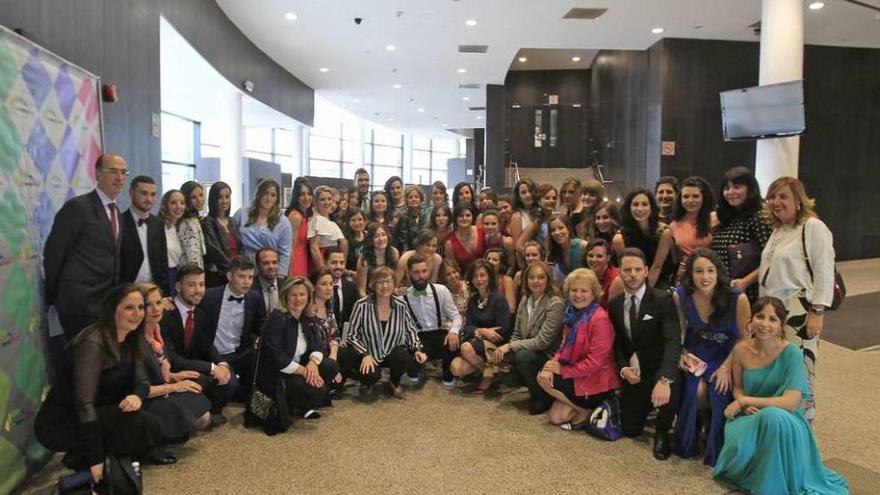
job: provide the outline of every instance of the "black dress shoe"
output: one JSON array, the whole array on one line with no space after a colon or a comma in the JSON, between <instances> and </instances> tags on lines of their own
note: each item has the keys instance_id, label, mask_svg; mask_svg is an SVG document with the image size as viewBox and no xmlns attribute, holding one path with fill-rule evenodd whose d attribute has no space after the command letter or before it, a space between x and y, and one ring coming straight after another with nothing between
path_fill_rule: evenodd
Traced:
<instances>
[{"instance_id":1,"label":"black dress shoe","mask_svg":"<svg viewBox=\"0 0 880 495\"><path fill-rule=\"evenodd\" d=\"M653 453L654 458L658 460L666 460L670 457L671 451L671 443L668 432L665 434L659 434L655 435Z\"/></svg>"},{"instance_id":2,"label":"black dress shoe","mask_svg":"<svg viewBox=\"0 0 880 495\"><path fill-rule=\"evenodd\" d=\"M147 460L149 464L156 465L171 465L176 463L178 459L174 456L166 453L152 453Z\"/></svg>"},{"instance_id":3,"label":"black dress shoe","mask_svg":"<svg viewBox=\"0 0 880 495\"><path fill-rule=\"evenodd\" d=\"M531 401L528 411L530 415L539 415L544 413L548 411L552 405L552 402L544 401Z\"/></svg>"}]
</instances>

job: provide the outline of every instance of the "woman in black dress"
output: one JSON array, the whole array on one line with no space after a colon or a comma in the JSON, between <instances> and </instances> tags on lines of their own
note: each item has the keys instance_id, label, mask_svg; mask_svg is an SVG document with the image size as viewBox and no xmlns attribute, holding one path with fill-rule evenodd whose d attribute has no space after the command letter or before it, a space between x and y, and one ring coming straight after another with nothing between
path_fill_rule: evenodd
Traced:
<instances>
[{"instance_id":1,"label":"woman in black dress","mask_svg":"<svg viewBox=\"0 0 880 495\"><path fill-rule=\"evenodd\" d=\"M54 451L68 452L63 464L73 469L89 469L94 480L100 480L103 475L103 463L108 453L164 463L175 462L174 458L151 455L153 448L162 439L162 420L141 407L148 394L149 384L144 362L145 344L143 331L144 313L144 299L136 284L114 286L104 299L99 320L76 335L67 347L67 357L57 375L58 380L50 391L35 420L34 431L41 444Z\"/></svg>"},{"instance_id":2,"label":"woman in black dress","mask_svg":"<svg viewBox=\"0 0 880 495\"><path fill-rule=\"evenodd\" d=\"M206 251L204 256L206 287L224 286L227 282L226 274L231 259L239 254L240 239L234 224L230 219L231 199L231 187L224 182L215 182L210 188L208 198L208 215L201 220Z\"/></svg>"},{"instance_id":3,"label":"woman in black dress","mask_svg":"<svg viewBox=\"0 0 880 495\"><path fill-rule=\"evenodd\" d=\"M648 285L658 288L664 289L670 286L675 272L675 266L671 254L674 243L672 232L667 224L659 221L658 214L659 210L653 193L643 188L634 188L626 197L622 211L622 219L620 232L615 235L612 241L612 245L615 253L622 253L626 247L636 247L642 250L650 267L648 279Z\"/></svg>"}]
</instances>

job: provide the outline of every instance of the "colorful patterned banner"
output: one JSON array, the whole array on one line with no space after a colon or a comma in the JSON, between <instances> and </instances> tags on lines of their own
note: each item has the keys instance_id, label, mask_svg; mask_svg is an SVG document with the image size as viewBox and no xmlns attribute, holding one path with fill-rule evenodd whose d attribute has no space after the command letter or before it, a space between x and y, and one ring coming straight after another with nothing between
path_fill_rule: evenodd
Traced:
<instances>
[{"instance_id":1,"label":"colorful patterned banner","mask_svg":"<svg viewBox=\"0 0 880 495\"><path fill-rule=\"evenodd\" d=\"M28 466L45 459L48 453L33 436L33 421L48 388L44 337L46 333L45 310L42 295L42 248L56 213L66 200L94 188L93 163L101 152L102 132L98 78L0 26L0 494L7 494L26 477Z\"/></svg>"}]
</instances>

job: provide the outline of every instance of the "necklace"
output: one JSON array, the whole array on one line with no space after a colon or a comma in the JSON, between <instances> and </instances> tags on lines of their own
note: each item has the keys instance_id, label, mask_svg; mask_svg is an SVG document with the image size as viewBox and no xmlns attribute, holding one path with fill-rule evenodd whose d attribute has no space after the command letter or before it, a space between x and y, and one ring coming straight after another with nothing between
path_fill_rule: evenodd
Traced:
<instances>
[{"instance_id":1,"label":"necklace","mask_svg":"<svg viewBox=\"0 0 880 495\"><path fill-rule=\"evenodd\" d=\"M485 308L488 303L488 299L489 299L488 295L484 298L483 298L478 295L477 304L477 308L481 310Z\"/></svg>"}]
</instances>

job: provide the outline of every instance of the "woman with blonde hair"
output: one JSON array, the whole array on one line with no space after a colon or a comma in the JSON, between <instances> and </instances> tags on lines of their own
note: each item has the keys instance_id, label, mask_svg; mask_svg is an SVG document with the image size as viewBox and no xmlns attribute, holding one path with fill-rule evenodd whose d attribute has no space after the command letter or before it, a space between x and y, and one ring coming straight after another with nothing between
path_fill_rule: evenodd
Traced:
<instances>
[{"instance_id":1,"label":"woman with blonde hair","mask_svg":"<svg viewBox=\"0 0 880 495\"><path fill-rule=\"evenodd\" d=\"M164 221L167 258L169 271L168 276L168 287L164 287L166 293L173 297L176 295L175 283L177 278L177 272L183 253L178 234L177 227L186 209L186 201L184 196L179 190L173 189L164 193L162 197L159 216Z\"/></svg>"},{"instance_id":2,"label":"woman with blonde hair","mask_svg":"<svg viewBox=\"0 0 880 495\"><path fill-rule=\"evenodd\" d=\"M252 259L261 248L273 248L279 253L279 273L288 273L291 255L292 232L290 221L281 212L281 186L274 180L268 179L260 182L253 200L250 206L239 209L234 216L234 220L240 235L243 252Z\"/></svg>"},{"instance_id":3,"label":"woman with blonde hair","mask_svg":"<svg viewBox=\"0 0 880 495\"><path fill-rule=\"evenodd\" d=\"M808 197L801 181L793 177L780 177L771 183L768 189L765 207L774 229L762 253L759 271L759 296L775 297L783 301L787 314L785 338L799 347L803 352L810 392L810 399L804 401L805 416L811 421L815 414L815 378L819 336L823 329L825 309L832 305L834 288L834 262L835 256L832 233L813 211L814 201Z\"/></svg>"}]
</instances>

